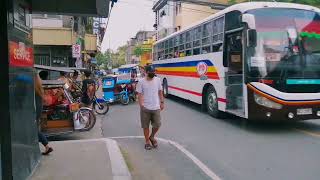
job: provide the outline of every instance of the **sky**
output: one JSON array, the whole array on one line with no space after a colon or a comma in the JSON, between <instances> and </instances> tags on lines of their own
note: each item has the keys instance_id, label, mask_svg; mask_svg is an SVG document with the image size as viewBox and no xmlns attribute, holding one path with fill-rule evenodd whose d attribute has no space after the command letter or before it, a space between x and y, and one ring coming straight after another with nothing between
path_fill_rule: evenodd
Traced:
<instances>
[{"instance_id":1,"label":"sky","mask_svg":"<svg viewBox=\"0 0 320 180\"><path fill-rule=\"evenodd\" d=\"M154 30L153 25L155 22L155 15L152 10L153 2L155 0L119 0L115 4L112 10L109 22L101 48L103 52L110 48L115 51L119 46L125 45L130 38L134 37L136 33L140 30Z\"/></svg>"}]
</instances>

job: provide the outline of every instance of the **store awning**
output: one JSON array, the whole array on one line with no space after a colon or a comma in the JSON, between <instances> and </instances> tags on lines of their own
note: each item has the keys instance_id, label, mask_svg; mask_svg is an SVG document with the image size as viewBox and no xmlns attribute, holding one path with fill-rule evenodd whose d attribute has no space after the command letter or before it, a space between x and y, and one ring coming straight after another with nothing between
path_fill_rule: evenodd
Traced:
<instances>
[{"instance_id":1,"label":"store awning","mask_svg":"<svg viewBox=\"0 0 320 180\"><path fill-rule=\"evenodd\" d=\"M91 16L96 17L102 17L106 18L108 17L110 0L32 0L32 12L35 13L44 14L48 14L53 13L51 14L68 15Z\"/></svg>"}]
</instances>

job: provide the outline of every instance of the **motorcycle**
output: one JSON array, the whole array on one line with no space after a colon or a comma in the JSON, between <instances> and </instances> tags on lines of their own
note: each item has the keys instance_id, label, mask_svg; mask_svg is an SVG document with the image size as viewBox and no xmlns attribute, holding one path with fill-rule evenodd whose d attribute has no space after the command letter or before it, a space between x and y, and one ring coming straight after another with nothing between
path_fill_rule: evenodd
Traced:
<instances>
[{"instance_id":1,"label":"motorcycle","mask_svg":"<svg viewBox=\"0 0 320 180\"><path fill-rule=\"evenodd\" d=\"M108 102L101 98L96 98L98 97L94 96L93 101L93 108L97 114L101 115L105 115L109 110L109 106ZM78 83L72 82L72 80L70 80L74 85L76 88L76 92L73 93L73 97L80 103L81 102L81 98L82 94L81 88ZM96 80L95 82L97 83L97 88L99 85L99 81ZM97 90L100 88L95 89Z\"/></svg>"}]
</instances>

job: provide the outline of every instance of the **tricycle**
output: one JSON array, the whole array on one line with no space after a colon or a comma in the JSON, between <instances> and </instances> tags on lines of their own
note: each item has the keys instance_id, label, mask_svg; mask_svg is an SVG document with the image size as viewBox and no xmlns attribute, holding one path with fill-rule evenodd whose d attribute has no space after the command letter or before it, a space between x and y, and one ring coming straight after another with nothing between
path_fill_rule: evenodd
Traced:
<instances>
[{"instance_id":1,"label":"tricycle","mask_svg":"<svg viewBox=\"0 0 320 180\"><path fill-rule=\"evenodd\" d=\"M75 71L68 68L54 67L43 66L39 65L35 65L35 68L42 78L42 82L44 91L43 111L40 120L40 128L43 133L47 136L53 136L60 135L77 131L88 131L94 127L96 120L96 118L92 108L82 105L72 96L68 86L65 81L55 80L50 79L56 79L59 72L71 73Z\"/></svg>"},{"instance_id":2,"label":"tricycle","mask_svg":"<svg viewBox=\"0 0 320 180\"><path fill-rule=\"evenodd\" d=\"M131 100L135 101L136 99L135 86L136 81L132 79L129 73L125 73L125 74L114 75L110 75L103 78L102 80L103 86L102 85L103 95L103 99L107 101L109 103L120 101L120 103L124 105L128 105L130 101Z\"/></svg>"},{"instance_id":3,"label":"tricycle","mask_svg":"<svg viewBox=\"0 0 320 180\"><path fill-rule=\"evenodd\" d=\"M64 82L59 81L55 80L43 80L44 95L44 99L43 110L41 117L41 131L48 136L52 136L64 134L69 133L76 131L88 131L90 130L95 126L96 118L91 108L79 105L81 104L73 99L69 91L66 90Z\"/></svg>"}]
</instances>

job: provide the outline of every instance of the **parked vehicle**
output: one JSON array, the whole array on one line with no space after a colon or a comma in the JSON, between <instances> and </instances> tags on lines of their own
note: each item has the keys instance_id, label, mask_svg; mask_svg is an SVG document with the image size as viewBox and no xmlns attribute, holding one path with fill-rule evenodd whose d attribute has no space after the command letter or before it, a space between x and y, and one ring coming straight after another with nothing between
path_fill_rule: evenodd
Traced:
<instances>
[{"instance_id":1,"label":"parked vehicle","mask_svg":"<svg viewBox=\"0 0 320 180\"><path fill-rule=\"evenodd\" d=\"M77 102L72 96L69 91L65 89L63 82L55 80L43 80L43 85L45 96L45 101L43 111L41 118L41 131L48 136L52 136L59 135L67 133L71 133L75 131L88 131L90 130L95 126L96 118L91 108L87 107L80 107L80 103Z\"/></svg>"},{"instance_id":2,"label":"parked vehicle","mask_svg":"<svg viewBox=\"0 0 320 180\"><path fill-rule=\"evenodd\" d=\"M73 73L74 69L69 68L57 67L52 67L36 65L34 66L39 74L42 71L46 71L48 75L45 80L42 81L44 90L44 97L45 99L40 124L41 131L48 136L54 136L63 134L72 133L76 131L88 131L94 127L96 120L95 114L91 108L87 107L81 106L78 100L74 98L65 83L65 82L57 80L51 80L58 78L50 75L59 74L59 72Z\"/></svg>"},{"instance_id":3,"label":"parked vehicle","mask_svg":"<svg viewBox=\"0 0 320 180\"><path fill-rule=\"evenodd\" d=\"M129 103L131 99L135 101L136 100L135 95L136 97L135 92L134 85L132 85L136 82L132 80L130 74L126 73L126 74L113 75L107 76L102 79L103 85L102 90L103 88L103 99L109 103L120 101L119 102L124 105L130 104Z\"/></svg>"}]
</instances>

